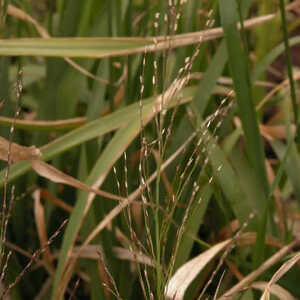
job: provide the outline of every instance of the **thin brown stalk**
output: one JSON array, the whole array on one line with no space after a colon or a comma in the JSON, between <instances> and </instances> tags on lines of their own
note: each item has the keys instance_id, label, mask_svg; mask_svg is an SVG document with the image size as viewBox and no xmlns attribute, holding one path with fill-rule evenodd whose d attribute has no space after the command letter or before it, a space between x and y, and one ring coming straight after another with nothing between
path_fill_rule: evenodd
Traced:
<instances>
[{"instance_id":1,"label":"thin brown stalk","mask_svg":"<svg viewBox=\"0 0 300 300\"><path fill-rule=\"evenodd\" d=\"M233 299L234 296L245 288L246 288L257 278L264 272L269 268L279 261L279 260L292 250L292 249L300 244L300 240L296 240L287 245L277 252L267 260L259 267L248 275L241 281L222 295L218 300L224 300Z\"/></svg>"},{"instance_id":2,"label":"thin brown stalk","mask_svg":"<svg viewBox=\"0 0 300 300\"><path fill-rule=\"evenodd\" d=\"M30 260L24 268L18 275L14 281L5 288L7 289L5 289L0 297L0 299L3 299L8 292L16 285L17 285L19 281L23 278L24 275L32 265L39 256L45 252L48 248L52 243L55 239L60 233L67 222L67 220L66 220L62 222L62 223L52 236L49 239L46 245L43 247L37 250L32 256Z\"/></svg>"}]
</instances>

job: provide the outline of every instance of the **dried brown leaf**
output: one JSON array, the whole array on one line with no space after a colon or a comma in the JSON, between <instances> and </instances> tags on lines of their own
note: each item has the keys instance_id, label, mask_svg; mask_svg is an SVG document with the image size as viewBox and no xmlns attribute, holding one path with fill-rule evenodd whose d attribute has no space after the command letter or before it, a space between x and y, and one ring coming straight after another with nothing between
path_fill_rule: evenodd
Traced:
<instances>
[{"instance_id":1,"label":"dried brown leaf","mask_svg":"<svg viewBox=\"0 0 300 300\"><path fill-rule=\"evenodd\" d=\"M136 263L140 263L146 265L154 267L155 265L155 264L151 258L142 253L132 252L134 251L125 248L119 247L113 247L113 252L116 257L123 260L128 260Z\"/></svg>"},{"instance_id":2,"label":"dried brown leaf","mask_svg":"<svg viewBox=\"0 0 300 300\"><path fill-rule=\"evenodd\" d=\"M165 294L168 299L179 300L184 299L185 292L189 286L192 282L197 276L206 266L217 255L222 251L229 245L232 240L229 239L215 245L201 254L186 263L179 268L173 276L166 287Z\"/></svg>"},{"instance_id":3,"label":"dried brown leaf","mask_svg":"<svg viewBox=\"0 0 300 300\"><path fill-rule=\"evenodd\" d=\"M54 205L61 208L62 209L69 213L72 213L73 207L70 205L64 202L63 200L56 197L47 190L45 189L40 189L41 193L41 197L50 202Z\"/></svg>"},{"instance_id":4,"label":"dried brown leaf","mask_svg":"<svg viewBox=\"0 0 300 300\"><path fill-rule=\"evenodd\" d=\"M135 252L132 250L127 249L122 247L113 247L112 250L113 254L119 259L123 260L127 260L138 263L144 264L150 266L155 266L155 264L151 258L142 253ZM86 258L90 259L99 260L99 254L103 250L101 246L97 245L87 245L83 247L74 247L72 253L71 252L71 257L75 257ZM56 257L59 254L57 253Z\"/></svg>"},{"instance_id":5,"label":"dried brown leaf","mask_svg":"<svg viewBox=\"0 0 300 300\"><path fill-rule=\"evenodd\" d=\"M32 196L34 200L34 210L35 220L37 228L39 238L41 247L43 247L47 244L48 240L46 226L44 208L40 201L40 190L38 189L33 192ZM53 258L51 254L49 246L46 246L45 251L43 254L44 259L46 264L53 270L54 270L53 263Z\"/></svg>"},{"instance_id":6,"label":"dried brown leaf","mask_svg":"<svg viewBox=\"0 0 300 300\"><path fill-rule=\"evenodd\" d=\"M72 252L71 255L73 257L79 255L79 257L83 258L87 258L97 260L99 260L100 256L99 253L104 250L102 248L100 245L88 245L81 249L79 248L81 247L74 247Z\"/></svg>"},{"instance_id":7,"label":"dried brown leaf","mask_svg":"<svg viewBox=\"0 0 300 300\"><path fill-rule=\"evenodd\" d=\"M296 300L296 298L285 289L280 286L276 284L273 284L270 289L270 293L274 295L281 300ZM251 286L252 288L264 291L268 284L268 282L254 282Z\"/></svg>"},{"instance_id":8,"label":"dried brown leaf","mask_svg":"<svg viewBox=\"0 0 300 300\"><path fill-rule=\"evenodd\" d=\"M11 143L7 140L4 138L0 136L0 160L8 161L9 154L10 156L10 160L13 162L24 160L40 159L41 155L41 152L37 147L33 146L28 147L19 145L15 143Z\"/></svg>"},{"instance_id":9,"label":"dried brown leaf","mask_svg":"<svg viewBox=\"0 0 300 300\"><path fill-rule=\"evenodd\" d=\"M36 29L43 38L50 38L50 37L46 29L45 29L34 19L29 15L20 9L10 4L9 4L7 8L7 14L8 14L22 20L26 22L32 23L35 27Z\"/></svg>"},{"instance_id":10,"label":"dried brown leaf","mask_svg":"<svg viewBox=\"0 0 300 300\"><path fill-rule=\"evenodd\" d=\"M271 279L267 285L263 294L261 298L261 300L269 299L270 298L269 296L271 291L271 287L285 274L300 260L300 252L299 252L281 266L272 277Z\"/></svg>"},{"instance_id":11,"label":"dried brown leaf","mask_svg":"<svg viewBox=\"0 0 300 300\"><path fill-rule=\"evenodd\" d=\"M102 196L106 198L117 200L124 200L126 199L115 195L101 190L97 190L68 175L62 172L50 165L40 160L31 160L30 162L32 167L39 175L48 179L54 182L69 185L79 189L88 191L95 194Z\"/></svg>"},{"instance_id":12,"label":"dried brown leaf","mask_svg":"<svg viewBox=\"0 0 300 300\"><path fill-rule=\"evenodd\" d=\"M61 183L72 186L79 189L88 191L95 194L102 196L106 198L120 201L126 199L119 196L103 191L95 189L68 175L58 170L52 166L40 160L42 153L37 147L33 146L28 147L19 145L15 143L11 143L7 140L0 136L0 160L8 161L9 155L12 162L16 162L22 160L26 160L30 161L32 167L39 175L57 183Z\"/></svg>"}]
</instances>

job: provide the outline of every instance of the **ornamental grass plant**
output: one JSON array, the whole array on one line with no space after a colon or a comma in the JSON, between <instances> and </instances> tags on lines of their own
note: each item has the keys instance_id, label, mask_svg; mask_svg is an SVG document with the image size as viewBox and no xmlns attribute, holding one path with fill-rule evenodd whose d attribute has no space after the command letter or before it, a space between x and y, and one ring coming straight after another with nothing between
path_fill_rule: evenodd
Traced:
<instances>
[{"instance_id":1,"label":"ornamental grass plant","mask_svg":"<svg viewBox=\"0 0 300 300\"><path fill-rule=\"evenodd\" d=\"M211 1L183 0L156 1L142 0L85 1L65 0L50 1L2 0L0 4L0 101L1 216L0 235L0 299L300 299L299 231L300 169L299 144L299 29L300 1L215 0Z\"/></svg>"}]
</instances>

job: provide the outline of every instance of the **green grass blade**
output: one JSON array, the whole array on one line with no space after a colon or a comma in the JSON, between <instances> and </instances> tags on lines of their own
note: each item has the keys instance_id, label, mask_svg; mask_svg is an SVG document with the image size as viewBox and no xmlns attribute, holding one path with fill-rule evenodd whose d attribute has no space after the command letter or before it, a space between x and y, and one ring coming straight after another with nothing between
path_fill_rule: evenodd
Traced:
<instances>
[{"instance_id":1,"label":"green grass blade","mask_svg":"<svg viewBox=\"0 0 300 300\"><path fill-rule=\"evenodd\" d=\"M220 186L231 206L238 220L242 224L247 220L254 207L254 203L247 202L242 187L238 183L237 175L231 166L226 157L226 155L218 145L217 146L212 138L207 147L207 154L210 160L211 165L214 173L214 177Z\"/></svg>"},{"instance_id":2,"label":"green grass blade","mask_svg":"<svg viewBox=\"0 0 300 300\"><path fill-rule=\"evenodd\" d=\"M199 138L205 138L206 150L205 152L209 159L209 161L212 167L214 176L213 177L218 183L231 206L231 207L237 218L240 222L242 224L248 219L249 215L253 210L255 208L254 203L247 202L242 187L237 183L239 182L236 173L227 159L227 155L224 152L216 142L213 136L208 133L203 134L204 130L203 128L199 134ZM202 120L197 114L197 120L198 124L202 124Z\"/></svg>"},{"instance_id":3,"label":"green grass blade","mask_svg":"<svg viewBox=\"0 0 300 300\"><path fill-rule=\"evenodd\" d=\"M200 81L199 86L195 94L192 105L194 106L200 116L202 116L207 106L210 97L219 77L222 75L223 70L228 58L226 46L225 41L222 41L218 49L205 74L204 78Z\"/></svg>"},{"instance_id":4,"label":"green grass blade","mask_svg":"<svg viewBox=\"0 0 300 300\"><path fill-rule=\"evenodd\" d=\"M300 169L300 157L296 146L294 142L290 148L289 153L289 154L286 160L285 169L287 175L293 186L295 195L299 203L300 203L300 179L299 175ZM279 141L273 141L272 140L271 145L274 151L280 160L284 160L285 154L288 148L288 146Z\"/></svg>"},{"instance_id":5,"label":"green grass blade","mask_svg":"<svg viewBox=\"0 0 300 300\"><path fill-rule=\"evenodd\" d=\"M241 40L237 28L237 23L238 17L236 4L234 0L219 0L220 11L222 23L224 30L225 38L227 46L229 58L229 62L231 69L236 93L239 112L245 136L246 146L247 151L251 164L254 169L259 182L263 186L266 197L269 190L265 167L263 146L259 132L257 119L252 99L252 95L250 83L248 75L247 59L241 45Z\"/></svg>"},{"instance_id":6,"label":"green grass blade","mask_svg":"<svg viewBox=\"0 0 300 300\"><path fill-rule=\"evenodd\" d=\"M190 104L197 113L197 115L202 116L207 106L210 97L219 77L221 76L223 69L227 60L227 52L224 40L219 47L215 55L206 72L204 78L200 82L192 103ZM192 213L188 218L186 226L186 232L191 234L196 235L197 232L202 222L203 217L210 199L212 192L211 188L208 186L202 189L204 190L201 193L201 201L200 205L196 203L195 208ZM174 266L174 270L175 270L186 261L189 255L194 242L187 233L185 234L182 239L179 246Z\"/></svg>"},{"instance_id":7,"label":"green grass blade","mask_svg":"<svg viewBox=\"0 0 300 300\"><path fill-rule=\"evenodd\" d=\"M296 94L294 81L293 74L291 57L290 50L289 42L288 38L287 25L284 0L280 0L280 9L282 22L283 36L285 48L285 53L287 68L290 87L291 98L293 107L294 115L294 121L296 125L296 126L298 130L298 108Z\"/></svg>"},{"instance_id":8,"label":"green grass blade","mask_svg":"<svg viewBox=\"0 0 300 300\"><path fill-rule=\"evenodd\" d=\"M254 204L253 206L260 216L263 210L264 206L264 201L265 197L263 187L257 183L257 177L246 156L238 147L234 147L229 156L232 165L237 175L238 181L242 188L245 192L245 199L242 200L249 203L253 202ZM255 211L248 211L248 216Z\"/></svg>"},{"instance_id":9,"label":"green grass blade","mask_svg":"<svg viewBox=\"0 0 300 300\"><path fill-rule=\"evenodd\" d=\"M52 38L48 39L38 38L25 38L21 39L13 39L1 40L0 53L1 56L37 56L60 57L72 57L99 58L115 56L126 55L131 53L142 52L144 51L144 47L153 45L152 39L146 38L113 38L115 39L107 38ZM139 51L138 49L142 47Z\"/></svg>"},{"instance_id":10,"label":"green grass blade","mask_svg":"<svg viewBox=\"0 0 300 300\"><path fill-rule=\"evenodd\" d=\"M176 255L176 259L174 265L173 271L176 271L181 265L187 261L190 255L193 246L195 241L191 236L196 236L199 229L202 224L205 214L208 205L213 192L209 184L206 184L202 189L199 194L199 199L195 199L196 201L191 209L191 213L188 217L185 226L185 233L182 238L179 245ZM201 197L200 204L198 202Z\"/></svg>"}]
</instances>

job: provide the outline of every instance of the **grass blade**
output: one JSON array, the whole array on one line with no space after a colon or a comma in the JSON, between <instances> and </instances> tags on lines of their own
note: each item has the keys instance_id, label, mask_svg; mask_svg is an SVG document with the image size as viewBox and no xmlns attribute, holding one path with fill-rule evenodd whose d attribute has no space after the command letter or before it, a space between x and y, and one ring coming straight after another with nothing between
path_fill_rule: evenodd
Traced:
<instances>
[{"instance_id":1,"label":"grass blade","mask_svg":"<svg viewBox=\"0 0 300 300\"><path fill-rule=\"evenodd\" d=\"M256 173L259 183L262 184L266 197L268 194L268 190L269 190L264 160L264 153L261 138L259 132L257 119L252 99L252 95L248 72L247 59L241 45L241 39L238 32L236 23L238 19L236 3L234 0L219 0L221 18L225 36L228 52L230 65L237 97L237 101L239 110L239 114L241 119L244 132L247 152L251 163Z\"/></svg>"},{"instance_id":2,"label":"grass blade","mask_svg":"<svg viewBox=\"0 0 300 300\"><path fill-rule=\"evenodd\" d=\"M157 43L156 45L153 38L51 38L47 39L41 38L28 38L0 40L0 56L36 56L63 57L100 58L126 55L144 52L146 46L147 52L164 50L177 47L181 47L193 44L198 44L200 39L206 41L218 38L223 36L223 32L222 28L215 28L198 32L173 36L171 41L166 41L165 36L156 38ZM269 21L274 18L274 14L248 20L245 24L245 28L250 28Z\"/></svg>"}]
</instances>

